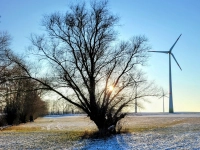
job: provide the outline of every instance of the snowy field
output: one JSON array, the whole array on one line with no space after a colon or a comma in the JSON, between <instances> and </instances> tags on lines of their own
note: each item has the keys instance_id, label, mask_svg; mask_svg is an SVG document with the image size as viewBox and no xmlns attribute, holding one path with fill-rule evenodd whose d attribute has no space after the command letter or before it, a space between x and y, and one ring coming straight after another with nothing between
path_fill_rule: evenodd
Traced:
<instances>
[{"instance_id":1,"label":"snowy field","mask_svg":"<svg viewBox=\"0 0 200 150\"><path fill-rule=\"evenodd\" d=\"M48 116L43 118L39 118L32 123L22 124L18 126L14 126L5 130L0 131L0 150L15 149L64 149L68 150L79 149L85 149L94 150L98 149L102 150L106 149L111 150L115 149L119 150L128 149L139 150L146 149L144 150L166 149L170 150L177 149L189 150L191 149L196 150L200 149L200 113L177 113L173 114L163 113L140 113L136 115L131 114L126 117L122 122L124 129L131 133L122 134L113 136L107 139L101 139L95 140L85 139L67 140L70 138L65 138L72 132L77 133L80 131L91 131L96 130L96 128L92 121L91 121L84 115L53 116Z\"/></svg>"}]
</instances>

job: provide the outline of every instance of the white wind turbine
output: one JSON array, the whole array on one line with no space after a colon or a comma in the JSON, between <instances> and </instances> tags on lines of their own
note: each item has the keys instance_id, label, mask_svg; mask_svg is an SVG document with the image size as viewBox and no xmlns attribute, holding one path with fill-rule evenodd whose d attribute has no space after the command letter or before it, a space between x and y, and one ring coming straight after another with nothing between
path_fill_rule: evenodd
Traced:
<instances>
[{"instance_id":1,"label":"white wind turbine","mask_svg":"<svg viewBox=\"0 0 200 150\"><path fill-rule=\"evenodd\" d=\"M173 101L172 88L172 84L171 69L171 56L172 56L177 64L181 70L182 70L175 57L172 52L172 50L181 36L182 34L177 38L177 39L170 49L168 50L170 51L150 51L148 52L153 52L162 53L169 54L169 113L173 113L174 112L173 107Z\"/></svg>"},{"instance_id":2,"label":"white wind turbine","mask_svg":"<svg viewBox=\"0 0 200 150\"><path fill-rule=\"evenodd\" d=\"M164 107L164 98L169 96L166 96L167 94L162 87L162 94L160 98L158 99L163 98L163 114L165 112Z\"/></svg>"}]
</instances>

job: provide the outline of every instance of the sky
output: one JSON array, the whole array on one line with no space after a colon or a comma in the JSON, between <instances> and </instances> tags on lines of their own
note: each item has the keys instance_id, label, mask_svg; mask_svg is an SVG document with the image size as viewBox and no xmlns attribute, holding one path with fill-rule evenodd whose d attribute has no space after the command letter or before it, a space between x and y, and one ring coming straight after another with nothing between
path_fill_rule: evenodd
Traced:
<instances>
[{"instance_id":1,"label":"sky","mask_svg":"<svg viewBox=\"0 0 200 150\"><path fill-rule=\"evenodd\" d=\"M174 111L177 112L192 112L190 111L200 112L200 44L200 1L198 0L109 0L109 8L112 13L118 15L120 18L118 30L120 39L127 40L136 35L144 35L149 39L149 43L152 49L150 50L161 51L168 51L176 40L180 34L183 34L172 51L181 67L182 71L178 67L174 60L172 60L172 72L173 94ZM40 34L45 31L41 25L41 20L45 14L50 14L54 12L60 12L65 13L69 5L73 2L81 2L82 0L37 0L0 0L0 31L7 31L12 37L11 49L16 53L23 53L31 43L29 39L31 33ZM151 53L147 64L144 68L149 80L153 80L158 86L162 87L168 94L169 84L169 64L168 55L157 53ZM150 103L143 103L145 109L139 109L139 112L163 112L163 99L152 98L149 99ZM168 98L165 98L165 111L168 111Z\"/></svg>"}]
</instances>

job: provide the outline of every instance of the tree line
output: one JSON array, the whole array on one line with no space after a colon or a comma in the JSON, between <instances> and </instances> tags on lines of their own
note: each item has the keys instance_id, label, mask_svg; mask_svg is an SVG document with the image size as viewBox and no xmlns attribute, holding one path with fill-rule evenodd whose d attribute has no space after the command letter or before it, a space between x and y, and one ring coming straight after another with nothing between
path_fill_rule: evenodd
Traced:
<instances>
[{"instance_id":1,"label":"tree line","mask_svg":"<svg viewBox=\"0 0 200 150\"><path fill-rule=\"evenodd\" d=\"M12 61L12 60L8 58L13 55L10 49L9 48L10 41L11 39L9 34L5 32L1 31L0 34L0 107L1 119L5 118L4 123L2 119L1 122L2 125L6 124L10 125L14 124L25 123L28 121L32 121L39 116L43 115L47 113L47 105L41 98L42 92L41 90L37 90L38 84L38 83L27 78L26 79L16 78L23 75L26 73L20 68L20 67L13 62Z\"/></svg>"}]
</instances>

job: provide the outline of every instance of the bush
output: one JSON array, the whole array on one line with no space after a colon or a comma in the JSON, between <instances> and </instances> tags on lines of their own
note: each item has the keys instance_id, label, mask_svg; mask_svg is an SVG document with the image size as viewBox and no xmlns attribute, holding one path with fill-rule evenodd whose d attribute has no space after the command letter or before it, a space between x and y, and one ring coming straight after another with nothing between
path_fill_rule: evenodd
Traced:
<instances>
[{"instance_id":1,"label":"bush","mask_svg":"<svg viewBox=\"0 0 200 150\"><path fill-rule=\"evenodd\" d=\"M5 119L8 125L17 124L19 123L19 118L16 104L14 103L10 103L6 105L4 111L4 112L6 115L5 114Z\"/></svg>"},{"instance_id":2,"label":"bush","mask_svg":"<svg viewBox=\"0 0 200 150\"><path fill-rule=\"evenodd\" d=\"M0 127L5 126L7 125L5 117L5 115L1 115L0 113Z\"/></svg>"}]
</instances>

